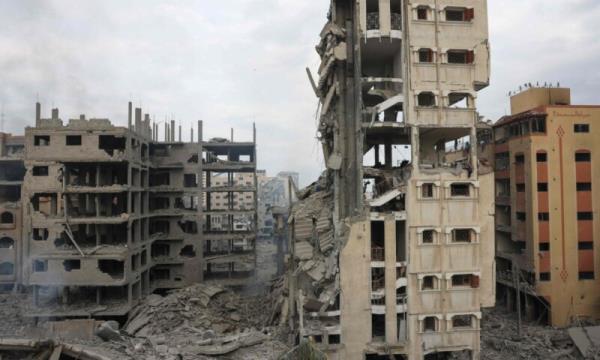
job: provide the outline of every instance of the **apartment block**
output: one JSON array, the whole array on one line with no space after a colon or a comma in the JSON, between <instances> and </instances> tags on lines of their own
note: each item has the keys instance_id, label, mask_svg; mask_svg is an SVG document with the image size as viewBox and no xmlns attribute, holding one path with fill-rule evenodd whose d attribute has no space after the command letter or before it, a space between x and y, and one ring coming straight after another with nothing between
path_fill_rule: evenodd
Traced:
<instances>
[{"instance_id":1,"label":"apartment block","mask_svg":"<svg viewBox=\"0 0 600 360\"><path fill-rule=\"evenodd\" d=\"M598 193L593 192L600 170L595 164L594 158L599 151L600 133L595 127L600 120L600 106L571 105L570 88L532 87L511 97L511 115L501 118L494 126L495 147L497 272L498 295L511 310L519 310L529 320L544 320L554 326L567 326L587 319L596 320L600 318L599 271L598 239L600 220L598 215L600 200Z\"/></svg>"},{"instance_id":2,"label":"apartment block","mask_svg":"<svg viewBox=\"0 0 600 360\"><path fill-rule=\"evenodd\" d=\"M216 138L201 142L200 152L202 157L201 170L203 185L202 189L204 202L202 211L203 221L202 229L204 258L203 273L205 281L215 281L232 286L243 286L252 284L255 279L256 265L257 199L256 143L256 130L254 129L252 142L233 142L233 134L231 140Z\"/></svg>"},{"instance_id":3,"label":"apartment block","mask_svg":"<svg viewBox=\"0 0 600 360\"><path fill-rule=\"evenodd\" d=\"M318 81L309 76L316 94L321 100L319 132L328 172L322 183L330 185L333 194L330 202L320 182L311 186L309 198L331 204L335 243L333 252L312 241L310 249L303 240L311 226L301 216L309 209L293 211L295 272L308 269L305 275L314 276L320 265L312 265L324 256L325 275L318 278L321 283L329 277L336 291L308 289L301 275L291 277L291 288L299 293L292 302L298 303L297 326L302 337L311 338L333 359L443 359L458 355L479 359L481 307L494 306L494 243L493 170L489 162L493 156L491 126L480 121L476 109L477 92L489 84L489 51L486 1L380 0L334 0L317 51L322 58ZM336 268L329 265L338 250L339 277L328 275ZM313 232L319 232L321 217L314 216ZM337 291L339 296L322 296Z\"/></svg>"},{"instance_id":4,"label":"apartment block","mask_svg":"<svg viewBox=\"0 0 600 360\"><path fill-rule=\"evenodd\" d=\"M14 235L14 239L22 239L22 256L14 249L15 263L22 262L23 275L22 283L32 289L34 305L29 315L37 317L124 316L143 297L155 291L183 287L210 278L212 263L229 264L242 257L252 257L254 224L250 222L256 215L250 212L243 231L233 232L233 216L247 215L249 211L236 209L231 201L222 209L214 210L206 195L218 190L230 193L240 190L230 183L212 187L210 179L214 172L227 173L231 182L234 172L249 172L253 175L255 151L254 142L240 143L218 140L202 141L202 122L198 122L198 139L195 143L192 128L189 141L183 141L181 125L178 136L175 121L164 122L164 139L159 139L159 124L151 122L150 117L129 103L127 127L114 126L108 119L72 119L65 123L59 117L58 109L53 109L51 118L41 119L41 105L37 104L36 126L25 128L24 153L12 150L0 159L0 167L10 160L16 163L6 175L15 177L14 183L1 185L18 186L18 157L23 156L22 218L16 213L10 225L8 214L1 233L10 228L23 233ZM229 215L228 227L218 235L229 242L228 253L216 258L210 250L213 233L204 230L212 216ZM18 191L2 191L11 196L10 202L18 200ZM256 191L255 179L250 186L244 185L242 191ZM238 163L243 156L247 156L246 163ZM242 240L229 238L244 234ZM236 252L244 249L242 256Z\"/></svg>"},{"instance_id":5,"label":"apartment block","mask_svg":"<svg viewBox=\"0 0 600 360\"><path fill-rule=\"evenodd\" d=\"M24 137L0 132L0 289L10 289L21 281L21 254L22 250L21 231L22 224L21 189L25 173L23 158L24 154Z\"/></svg>"}]
</instances>

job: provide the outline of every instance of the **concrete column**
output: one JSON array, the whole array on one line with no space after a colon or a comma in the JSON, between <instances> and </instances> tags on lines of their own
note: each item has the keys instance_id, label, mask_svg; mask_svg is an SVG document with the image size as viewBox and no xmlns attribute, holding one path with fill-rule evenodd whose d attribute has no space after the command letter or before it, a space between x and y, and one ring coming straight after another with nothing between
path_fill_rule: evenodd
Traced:
<instances>
[{"instance_id":1,"label":"concrete column","mask_svg":"<svg viewBox=\"0 0 600 360\"><path fill-rule=\"evenodd\" d=\"M40 126L41 114L41 104L38 102L36 102L36 119L35 126L38 127Z\"/></svg>"},{"instance_id":2,"label":"concrete column","mask_svg":"<svg viewBox=\"0 0 600 360\"><path fill-rule=\"evenodd\" d=\"M385 217L384 232L385 266L385 304L386 312L385 316L386 328L386 342L391 344L398 343L397 324L396 299L396 238L395 219L393 215L389 214Z\"/></svg>"},{"instance_id":3,"label":"concrete column","mask_svg":"<svg viewBox=\"0 0 600 360\"><path fill-rule=\"evenodd\" d=\"M131 131L132 127L132 102L129 102L128 105L128 127Z\"/></svg>"},{"instance_id":4,"label":"concrete column","mask_svg":"<svg viewBox=\"0 0 600 360\"><path fill-rule=\"evenodd\" d=\"M135 111L135 131L136 133L141 135L142 134L141 130L142 116L142 109L140 108L136 108Z\"/></svg>"},{"instance_id":5,"label":"concrete column","mask_svg":"<svg viewBox=\"0 0 600 360\"><path fill-rule=\"evenodd\" d=\"M175 121L173 120L171 120L170 133L171 138L170 139L171 142L175 142L175 130L176 132Z\"/></svg>"}]
</instances>

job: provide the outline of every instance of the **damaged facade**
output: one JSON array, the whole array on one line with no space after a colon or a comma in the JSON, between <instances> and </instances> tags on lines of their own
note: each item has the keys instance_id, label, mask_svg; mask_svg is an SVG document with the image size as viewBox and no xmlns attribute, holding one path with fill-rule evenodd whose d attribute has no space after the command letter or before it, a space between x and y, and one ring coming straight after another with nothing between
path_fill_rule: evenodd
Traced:
<instances>
[{"instance_id":1,"label":"damaged facade","mask_svg":"<svg viewBox=\"0 0 600 360\"><path fill-rule=\"evenodd\" d=\"M311 338L333 359L441 358L458 354L479 359L481 307L494 306L494 242L493 171L488 161L493 157L491 127L479 121L475 104L477 92L489 84L489 55L486 1L334 0L317 49L322 61L316 80L307 69L312 86L320 100L319 136L328 169L318 181L297 195L300 201L291 212L292 244L288 283L290 295L285 315L301 338Z\"/></svg>"},{"instance_id":2,"label":"damaged facade","mask_svg":"<svg viewBox=\"0 0 600 360\"><path fill-rule=\"evenodd\" d=\"M544 320L551 325L562 327L600 318L599 278L597 269L600 258L597 254L600 223L597 215L600 202L597 191L594 197L595 178L600 178L599 168L593 166L600 140L594 128L600 116L600 106L571 105L570 88L529 88L511 98L512 115L501 118L494 126L495 143L497 275L499 299L503 300L509 309L521 311L527 320Z\"/></svg>"},{"instance_id":3,"label":"damaged facade","mask_svg":"<svg viewBox=\"0 0 600 360\"><path fill-rule=\"evenodd\" d=\"M73 119L65 124L59 117L58 109L53 109L51 119L41 119L41 106L37 105L36 126L25 128L25 174L22 205L23 273L22 284L32 289L34 305L28 315L35 317L124 316L146 296L157 290L178 288L206 280L224 281L232 276L232 264L238 256L253 257L254 209L237 210L231 200L225 210L214 210L207 195L215 191L233 192L240 190L231 185L212 188L210 178L215 171L231 174L232 171L253 173L255 168L255 142L236 143L221 139L202 141L202 123L198 121L198 141L194 142L193 128L189 142L182 141L181 125L177 139L175 121L165 123L164 141L158 139L159 126L129 103L129 127L116 127L106 119ZM231 222L217 235L210 231L211 217L218 215L233 216L242 211L249 214L244 231L236 233ZM222 277L214 276L212 262L225 263L227 267ZM219 247L219 259L215 259L215 235L226 245ZM256 192L256 180L244 186L243 191ZM233 238L243 233L242 244ZM253 272L245 269L244 275L252 276Z\"/></svg>"},{"instance_id":4,"label":"damaged facade","mask_svg":"<svg viewBox=\"0 0 600 360\"><path fill-rule=\"evenodd\" d=\"M24 137L4 133L0 133L0 289L9 288L21 282L21 254L23 250L21 238L22 219L21 204L21 189L25 173L24 162Z\"/></svg>"}]
</instances>

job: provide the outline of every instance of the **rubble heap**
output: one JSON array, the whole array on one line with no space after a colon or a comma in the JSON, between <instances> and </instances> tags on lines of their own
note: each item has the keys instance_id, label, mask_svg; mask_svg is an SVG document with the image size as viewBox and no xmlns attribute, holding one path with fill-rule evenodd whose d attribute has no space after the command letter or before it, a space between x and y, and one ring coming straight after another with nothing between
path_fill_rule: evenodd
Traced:
<instances>
[{"instance_id":1,"label":"rubble heap","mask_svg":"<svg viewBox=\"0 0 600 360\"><path fill-rule=\"evenodd\" d=\"M247 296L238 294L219 286L202 283L169 292L166 296L148 295L141 304L132 311L128 320L121 329L116 321L100 321L91 319L73 320L35 324L20 321L27 307L20 303L20 294L0 296L1 308L7 312L6 326L0 326L0 358L16 359L23 354L41 354L57 352L72 356L76 355L81 359L123 360L136 359L159 360L209 359L216 357L224 357L228 359L276 359L290 349L276 338L280 336L278 328L268 326L274 315L269 308L272 302L268 295Z\"/></svg>"},{"instance_id":2,"label":"rubble heap","mask_svg":"<svg viewBox=\"0 0 600 360\"><path fill-rule=\"evenodd\" d=\"M146 298L143 304L135 308L123 331L134 338L148 340L142 345L137 345L137 353L144 353L146 359L153 355L163 359L169 355L195 359L201 356L216 356L227 355L231 359L258 359L273 358L277 353L287 351L287 346L273 339L273 329L264 327L271 313L265 310L264 302L259 297L243 297L217 285L197 284L171 293L165 297L151 295Z\"/></svg>"},{"instance_id":3,"label":"rubble heap","mask_svg":"<svg viewBox=\"0 0 600 360\"><path fill-rule=\"evenodd\" d=\"M499 307L485 311L482 322L481 356L483 360L526 359L579 359L576 349L566 330L557 329L530 323L523 323L521 327L521 335L518 334L517 327L516 314L507 312Z\"/></svg>"}]
</instances>

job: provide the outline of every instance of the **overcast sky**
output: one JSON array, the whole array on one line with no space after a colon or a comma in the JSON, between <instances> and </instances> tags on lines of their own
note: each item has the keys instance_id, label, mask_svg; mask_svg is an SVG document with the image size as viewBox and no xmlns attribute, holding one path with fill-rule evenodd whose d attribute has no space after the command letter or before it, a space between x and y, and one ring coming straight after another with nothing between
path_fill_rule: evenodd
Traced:
<instances>
[{"instance_id":1,"label":"overcast sky","mask_svg":"<svg viewBox=\"0 0 600 360\"><path fill-rule=\"evenodd\" d=\"M299 170L303 186L316 178L323 167L319 145L315 139L317 101L306 78L304 67L309 66L315 71L319 61L314 49L327 12L329 0L283 0L169 1L147 0L126 1L36 0L0 0L0 102L4 104L5 131L22 134L22 127L34 124L36 98L41 101L44 115L49 117L51 107L59 107L62 119L78 117L82 112L89 117L110 118L112 122L124 126L127 121L127 102L131 100L159 121L172 117L184 126L184 138L188 138L190 125L204 119L206 137L228 137L230 127L235 128L235 139L251 140L252 121L257 125L259 166L272 174L285 170ZM508 104L507 93L525 82L557 82L573 88L574 103L600 103L600 68L598 58L600 54L600 3L596 0L489 0L490 38L492 49L492 85L479 94L478 107L483 116L494 120L505 114Z\"/></svg>"}]
</instances>

